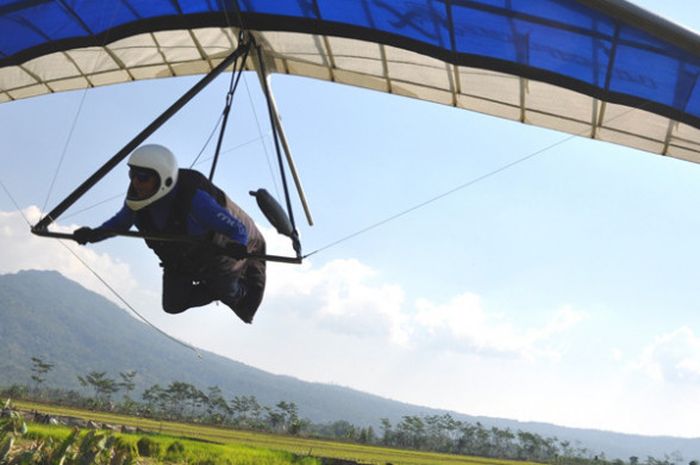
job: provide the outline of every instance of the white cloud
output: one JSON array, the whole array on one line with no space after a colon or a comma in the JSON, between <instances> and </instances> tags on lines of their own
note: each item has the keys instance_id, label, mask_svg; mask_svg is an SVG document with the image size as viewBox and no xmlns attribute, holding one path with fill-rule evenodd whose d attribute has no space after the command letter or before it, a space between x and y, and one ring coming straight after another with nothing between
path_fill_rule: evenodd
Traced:
<instances>
[{"instance_id":1,"label":"white cloud","mask_svg":"<svg viewBox=\"0 0 700 465\"><path fill-rule=\"evenodd\" d=\"M682 383L700 383L700 338L695 335L692 329L683 326L675 331L657 336L652 344L644 349L635 366L648 376L657 381L668 381Z\"/></svg>"},{"instance_id":2,"label":"white cloud","mask_svg":"<svg viewBox=\"0 0 700 465\"><path fill-rule=\"evenodd\" d=\"M441 305L422 298L413 304L406 303L405 293L399 284L384 281L379 272L355 259L336 259L317 267L308 259L303 265L293 265L269 263L265 306L277 312L287 312L312 324L320 331L392 344L397 347L428 346L437 350L524 358L529 359L541 358L558 359L561 351L552 346L555 337L571 329L584 317L582 313L567 307L555 313L548 322L537 327L520 328L504 316L486 310L477 295L466 292ZM65 247L70 247L97 273L108 278L109 284L131 299L159 314L159 289L143 289L138 286L127 264L94 249L78 247L70 241L58 241L32 235L20 212L0 212L0 248L3 252L0 273L15 272L24 269L53 269L114 301L114 296ZM263 228L271 253L290 254L289 241L269 229ZM38 221L40 212L35 206L22 211L32 223ZM174 328L190 318L166 318L162 324ZM59 225L52 227L58 231L72 231L76 227ZM211 314L197 312L197 318L208 318Z\"/></svg>"},{"instance_id":3,"label":"white cloud","mask_svg":"<svg viewBox=\"0 0 700 465\"><path fill-rule=\"evenodd\" d=\"M24 269L54 270L90 289L115 301L114 295L66 248L73 250L81 259L101 276L108 277L110 284L121 291L128 292L135 289L136 283L127 264L117 260L104 253L100 253L88 248L79 248L71 241L43 238L32 234L25 218L34 225L40 218L40 210L35 206L31 206L21 211L7 212L0 211L0 248L2 255L0 262L0 273L13 273ZM52 229L58 232L71 232L76 226L63 226L55 224Z\"/></svg>"},{"instance_id":4,"label":"white cloud","mask_svg":"<svg viewBox=\"0 0 700 465\"><path fill-rule=\"evenodd\" d=\"M432 345L438 344L459 352L471 352L504 356L515 356L527 359L546 358L555 360L560 358L561 352L549 344L554 337L569 330L586 316L582 313L566 307L554 314L549 322L540 327L526 328L518 328L503 315L486 311L483 307L479 297L470 293L465 293L454 298L445 304L439 305L423 299L417 302L418 311L415 318L416 323L423 329L427 336L426 342Z\"/></svg>"},{"instance_id":5,"label":"white cloud","mask_svg":"<svg viewBox=\"0 0 700 465\"><path fill-rule=\"evenodd\" d=\"M477 295L466 292L441 305L421 298L412 305L406 303L405 292L398 284L381 282L378 272L356 260L346 259L332 261L316 269L309 260L299 268L273 264L269 269L268 278L269 285L267 299L271 305L303 316L308 322L326 330L355 337L386 339L401 346L419 346L442 350L533 359L540 358L559 359L562 351L551 344L555 337L567 332L586 316L567 306L552 315L549 321L539 327L519 328L504 316L486 311Z\"/></svg>"},{"instance_id":6,"label":"white cloud","mask_svg":"<svg viewBox=\"0 0 700 465\"><path fill-rule=\"evenodd\" d=\"M610 355L612 360L616 362L622 362L624 358L624 354L622 350L618 348L612 348L611 351Z\"/></svg>"},{"instance_id":7,"label":"white cloud","mask_svg":"<svg viewBox=\"0 0 700 465\"><path fill-rule=\"evenodd\" d=\"M280 299L286 309L303 314L311 322L331 331L365 337L389 338L394 343L405 344L408 339L407 319L402 310L405 295L399 285L376 282L377 272L356 260L346 260L334 260L317 269L309 262L299 267L270 266L268 277L269 285L267 299Z\"/></svg>"}]
</instances>

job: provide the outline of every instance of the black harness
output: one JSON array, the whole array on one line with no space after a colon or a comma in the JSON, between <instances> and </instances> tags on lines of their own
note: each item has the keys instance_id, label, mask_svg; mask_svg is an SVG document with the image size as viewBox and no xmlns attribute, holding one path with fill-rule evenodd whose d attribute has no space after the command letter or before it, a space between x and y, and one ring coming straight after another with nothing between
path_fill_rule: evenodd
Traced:
<instances>
[{"instance_id":1,"label":"black harness","mask_svg":"<svg viewBox=\"0 0 700 465\"><path fill-rule=\"evenodd\" d=\"M193 198L197 190L203 190L212 196L222 207L226 207L226 196L224 192L213 184L203 175L197 171L188 169L179 169L174 196L167 196L156 202L171 201L165 226L162 230L155 226L148 207L136 212L135 223L138 229L145 234L155 234L162 233L180 235L188 235L187 222L191 212ZM169 241L146 240L146 244L157 254L161 261L161 267L186 272L197 272L206 265L211 258L217 255L212 240L214 235L210 235L201 246L179 242Z\"/></svg>"}]
</instances>

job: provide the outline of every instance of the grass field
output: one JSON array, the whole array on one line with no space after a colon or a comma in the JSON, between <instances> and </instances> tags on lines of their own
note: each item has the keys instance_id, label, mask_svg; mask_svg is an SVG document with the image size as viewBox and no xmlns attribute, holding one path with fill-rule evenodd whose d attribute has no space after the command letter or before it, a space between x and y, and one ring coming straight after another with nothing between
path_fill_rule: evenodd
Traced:
<instances>
[{"instance_id":1,"label":"grass field","mask_svg":"<svg viewBox=\"0 0 700 465\"><path fill-rule=\"evenodd\" d=\"M25 402L15 402L17 407L24 410L36 410L43 413L87 419L100 423L105 423L132 426L173 438L188 438L201 441L209 441L217 444L198 444L208 447L237 447L248 446L246 450L287 452L300 456L324 457L356 461L363 464L380 465L390 464L399 465L531 465L527 462L523 462L403 450L314 439L236 430L207 426L169 422L161 422L142 418ZM235 463L256 463L266 464L278 463L265 460L247 462L231 462Z\"/></svg>"},{"instance_id":2,"label":"grass field","mask_svg":"<svg viewBox=\"0 0 700 465\"><path fill-rule=\"evenodd\" d=\"M278 450L273 450L237 444L218 444L179 438L160 434L147 437L152 444L157 444L158 452L151 456L139 458L139 463L148 464L167 463L171 464L182 463L190 464L223 465L320 465L320 460L310 457L298 457L291 453ZM52 438L59 441L66 439L72 431L69 427L63 426L32 424L28 430L31 437ZM137 434L130 434L112 433L124 443L131 444L136 450L136 445L143 435ZM174 449L173 445L179 446Z\"/></svg>"}]
</instances>

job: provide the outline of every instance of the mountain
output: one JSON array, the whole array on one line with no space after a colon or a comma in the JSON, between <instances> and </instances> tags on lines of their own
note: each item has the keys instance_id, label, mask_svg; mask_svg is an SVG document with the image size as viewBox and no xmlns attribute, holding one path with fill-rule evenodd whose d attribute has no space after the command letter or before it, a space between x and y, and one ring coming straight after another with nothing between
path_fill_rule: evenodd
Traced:
<instances>
[{"instance_id":1,"label":"mountain","mask_svg":"<svg viewBox=\"0 0 700 465\"><path fill-rule=\"evenodd\" d=\"M274 375L206 351L201 351L203 359L198 359L192 351L169 339L154 335L153 330L101 296L52 271L23 271L16 274L0 276L0 351L7 356L0 358L0 386L14 383L31 384L31 357L35 356L56 364L47 380L53 385L69 389L81 390L77 377L93 370L106 372L115 379L119 372L133 369L138 372L137 391L157 383L165 387L174 380L190 383L202 389L217 384L227 396L254 394L262 404L272 405L284 399L296 402L302 415L323 423L341 418L361 424L378 422L375 411L387 411L386 407L379 408L386 400L367 394L336 386L304 382L288 376ZM393 418L399 418L406 410L397 402L391 411Z\"/></svg>"},{"instance_id":2,"label":"mountain","mask_svg":"<svg viewBox=\"0 0 700 465\"><path fill-rule=\"evenodd\" d=\"M0 358L0 386L31 383L31 356L55 363L48 380L52 385L66 389L81 389L76 377L94 370L105 371L114 378L121 372L133 369L138 372L137 392L156 383L165 386L175 380L187 382L204 389L209 386L219 386L228 399L236 395L254 395L264 405L273 405L282 400L296 402L301 416L319 423L343 419L359 426L378 425L380 418L389 418L394 425L405 415L429 415L446 413L445 411L407 404L339 386L306 382L292 377L276 375L215 354L202 351L203 359L199 359L188 349L164 337L153 337L153 330L101 296L52 271L22 271L15 274L0 275ZM594 451L604 452L608 458L620 458L653 456L658 458L677 451L687 460L700 457L700 439L640 436L594 430L569 428L543 423L518 422L513 420L471 416L450 411L456 419L485 425L533 432L545 436L555 436Z\"/></svg>"}]
</instances>

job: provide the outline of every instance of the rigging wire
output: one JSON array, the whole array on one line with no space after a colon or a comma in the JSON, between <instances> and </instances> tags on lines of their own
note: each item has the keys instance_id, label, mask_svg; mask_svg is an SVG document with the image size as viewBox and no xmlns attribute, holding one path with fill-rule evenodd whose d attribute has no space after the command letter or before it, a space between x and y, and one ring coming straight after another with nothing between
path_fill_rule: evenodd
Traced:
<instances>
[{"instance_id":1,"label":"rigging wire","mask_svg":"<svg viewBox=\"0 0 700 465\"><path fill-rule=\"evenodd\" d=\"M68 214L62 216L62 219L66 219L71 218L97 207L117 199L124 198L126 194L126 190L122 193L116 194ZM248 145L258 142L261 138L257 137L232 147L221 152L223 154L229 153L242 148ZM197 162L196 164L200 164L205 163L213 159L213 157L208 157ZM195 163L194 163L189 166L190 169L194 167ZM212 137L215 132L216 127L213 133L212 131ZM204 147L200 153L200 154L204 151ZM260 136L264 138L266 136Z\"/></svg>"},{"instance_id":2,"label":"rigging wire","mask_svg":"<svg viewBox=\"0 0 700 465\"><path fill-rule=\"evenodd\" d=\"M303 259L315 254L333 247L370 231L386 224L448 196L498 174L509 169L568 141L577 136L572 135L549 146L520 158L489 172L465 182L446 191L399 212L330 243L305 255Z\"/></svg>"},{"instance_id":3,"label":"rigging wire","mask_svg":"<svg viewBox=\"0 0 700 465\"><path fill-rule=\"evenodd\" d=\"M527 161L556 147L564 144L575 138L582 137L590 131L587 129L567 136L549 145L508 163L498 168L472 179L399 212L367 226L327 244L303 256L302 259L305 259L320 252L324 251L391 222L453 194L503 172L511 168ZM625 116L634 111L644 108L647 104L642 105L632 108L608 120L609 123Z\"/></svg>"},{"instance_id":4,"label":"rigging wire","mask_svg":"<svg viewBox=\"0 0 700 465\"><path fill-rule=\"evenodd\" d=\"M42 217L46 209L65 158L71 141L83 108L87 93L89 89L92 85L86 76L85 78L88 84L82 91L79 105L72 122L70 129L63 147L59 162L53 176L43 205L40 211ZM89 75L94 74L98 67L99 54L97 54L93 63L92 71ZM118 9L115 4L114 6L109 24L115 19ZM100 48L105 46L109 40L109 31L103 38ZM104 10L107 4L107 0L102 0L102 10Z\"/></svg>"},{"instance_id":5,"label":"rigging wire","mask_svg":"<svg viewBox=\"0 0 700 465\"><path fill-rule=\"evenodd\" d=\"M278 130L274 117L274 110L271 92L269 88L267 79L265 79L266 73L264 62L264 58L261 46L255 44L255 46L262 76L261 83L266 100L270 124L272 130L279 170L285 197L287 212L294 233L297 234L297 230L296 226L289 192L280 145Z\"/></svg>"},{"instance_id":6,"label":"rigging wire","mask_svg":"<svg viewBox=\"0 0 700 465\"><path fill-rule=\"evenodd\" d=\"M225 106L222 115L223 121L222 119L219 137L217 143L209 177L209 180L212 181L218 161L225 132L226 131L228 118L233 101L233 98L243 73L244 66L249 53L251 44L248 42L244 53L241 60L241 67L238 71L238 58L234 63L228 92L226 96ZM241 44L239 39L239 48Z\"/></svg>"},{"instance_id":7,"label":"rigging wire","mask_svg":"<svg viewBox=\"0 0 700 465\"><path fill-rule=\"evenodd\" d=\"M215 168L220 151L227 120L229 112L231 107L233 94L238 83L237 79L234 86L234 78L237 72L238 60L234 62L232 73L231 80L226 98L226 103L218 119L200 151L191 163L189 167L191 169L196 165L213 138L219 128L220 125L222 125L215 153L215 155L202 161L206 161L214 159L213 166ZM233 149L229 149L222 153L227 153ZM241 66L240 74L243 70L243 65ZM243 63L246 61L244 57ZM247 58L247 53L245 55Z\"/></svg>"},{"instance_id":8,"label":"rigging wire","mask_svg":"<svg viewBox=\"0 0 700 465\"><path fill-rule=\"evenodd\" d=\"M197 164L199 159L202 155L208 146L223 120L225 124L228 112L226 107L225 107L218 119L204 145L200 151L192 162L189 167L191 169ZM222 4L222 8L227 24L227 28L232 31L233 27L229 18L227 9L223 1ZM237 68L238 59L236 59L233 66L232 75L232 80ZM239 21L241 25L241 31L243 30L242 23L242 19L239 15ZM245 66L245 58L241 65L241 71ZM241 36L239 32L239 38L238 45L240 45ZM237 8L236 0L232 0L236 7ZM215 157L218 157L218 149ZM227 95L227 105L228 103L228 93ZM215 166L216 161L214 161ZM210 158L206 160L212 159ZM230 94L230 87L229 92Z\"/></svg>"},{"instance_id":9,"label":"rigging wire","mask_svg":"<svg viewBox=\"0 0 700 465\"><path fill-rule=\"evenodd\" d=\"M249 100L250 105L259 135L262 142L261 144L264 152L273 186L275 190L276 197L280 197L279 189L272 164L271 158L266 144L264 138L262 128L253 100L250 88L244 75L243 79Z\"/></svg>"},{"instance_id":10,"label":"rigging wire","mask_svg":"<svg viewBox=\"0 0 700 465\"><path fill-rule=\"evenodd\" d=\"M90 210L97 207L115 200L121 198L125 198L127 191L117 194L93 204L76 211L70 214L62 216L63 220L73 217Z\"/></svg>"},{"instance_id":11,"label":"rigging wire","mask_svg":"<svg viewBox=\"0 0 700 465\"><path fill-rule=\"evenodd\" d=\"M86 262L63 240L58 241L79 261L116 297L146 324L164 336L182 346L194 352L200 360L203 358L199 350L195 347L169 334L162 330L150 321L133 307L128 301L103 278Z\"/></svg>"},{"instance_id":12,"label":"rigging wire","mask_svg":"<svg viewBox=\"0 0 700 465\"><path fill-rule=\"evenodd\" d=\"M88 87L83 90L76 113L74 117L68 134L66 138L58 164L51 181L49 187L45 200L40 211L42 214L46 209L65 158L79 119L80 115L82 112L83 106L86 99Z\"/></svg>"},{"instance_id":13,"label":"rigging wire","mask_svg":"<svg viewBox=\"0 0 700 465\"><path fill-rule=\"evenodd\" d=\"M202 155L215 135L220 124L223 119L223 112L219 117L213 128L201 149L192 162L189 166L190 170L197 164L199 159Z\"/></svg>"},{"instance_id":14,"label":"rigging wire","mask_svg":"<svg viewBox=\"0 0 700 465\"><path fill-rule=\"evenodd\" d=\"M204 152L215 134L223 118L223 114L220 115L211 132L200 151L189 166L190 170L197 164L206 162L213 159L213 157L206 158L200 161L198 161L201 156ZM124 192L114 195L71 213L63 216L64 220L75 216L104 204L125 196L127 192ZM221 153L227 153L259 140L257 138L238 145L224 151ZM41 210L42 213L45 210L46 202ZM58 170L54 175L54 181L58 174Z\"/></svg>"},{"instance_id":15,"label":"rigging wire","mask_svg":"<svg viewBox=\"0 0 700 465\"><path fill-rule=\"evenodd\" d=\"M263 138L263 133L260 121L257 114L249 86L245 75L243 75L243 80L246 88L254 118L262 144L273 186L277 197L280 197L279 189L276 180L269 152ZM252 39L252 35L248 30L245 24L241 10L238 4L238 0L230 0L239 25L239 41L241 36L247 35ZM233 31L233 27L229 12L224 3L223 6L223 11L227 24L228 29ZM245 67L245 59L242 63L241 74ZM275 129L272 128L274 138L274 133Z\"/></svg>"},{"instance_id":16,"label":"rigging wire","mask_svg":"<svg viewBox=\"0 0 700 465\"><path fill-rule=\"evenodd\" d=\"M69 252L87 269L120 301L136 316L153 329L174 342L194 352L200 360L203 358L199 350L195 347L167 333L159 328L138 311L112 286L75 251L62 239L57 241ZM22 210L15 198L0 178L0 186L9 198L27 225L31 228L32 224Z\"/></svg>"},{"instance_id":17,"label":"rigging wire","mask_svg":"<svg viewBox=\"0 0 700 465\"><path fill-rule=\"evenodd\" d=\"M247 54L242 61L238 79L242 79L244 83L250 106L259 136L263 150L274 189L277 197L279 197L279 188L274 175L274 171L267 146L265 142L262 127L256 109L248 82L244 73ZM239 25L239 42L248 32L243 19L242 14L236 0L231 0ZM195 165L210 142L222 119L225 120L228 115L228 107L225 107L217 123L202 149L190 166L190 169ZM225 17L228 29L233 31L234 27L229 16L229 12L225 5L221 5ZM237 71L234 67L233 74ZM227 99L229 98L227 93Z\"/></svg>"}]
</instances>

